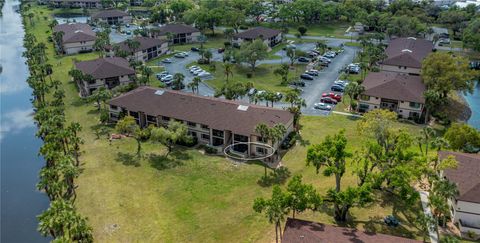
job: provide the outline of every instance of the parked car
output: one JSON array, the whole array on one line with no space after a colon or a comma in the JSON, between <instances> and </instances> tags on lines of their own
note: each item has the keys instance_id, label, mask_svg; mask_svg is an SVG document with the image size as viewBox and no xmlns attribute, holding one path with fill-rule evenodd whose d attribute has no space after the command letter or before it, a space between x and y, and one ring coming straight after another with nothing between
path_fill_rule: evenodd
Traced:
<instances>
[{"instance_id":1,"label":"parked car","mask_svg":"<svg viewBox=\"0 0 480 243\"><path fill-rule=\"evenodd\" d=\"M332 92L328 93L324 93L323 92L322 97L329 97L337 101L337 102L341 102L342 98L342 96L338 94L336 94Z\"/></svg>"},{"instance_id":2,"label":"parked car","mask_svg":"<svg viewBox=\"0 0 480 243\"><path fill-rule=\"evenodd\" d=\"M164 59L163 58L162 63L172 63L172 59L168 58Z\"/></svg>"},{"instance_id":3,"label":"parked car","mask_svg":"<svg viewBox=\"0 0 480 243\"><path fill-rule=\"evenodd\" d=\"M323 67L328 67L329 65L329 63L327 62L319 61L318 64Z\"/></svg>"},{"instance_id":4,"label":"parked car","mask_svg":"<svg viewBox=\"0 0 480 243\"><path fill-rule=\"evenodd\" d=\"M313 58L317 56L318 56L318 54L314 52L311 51L307 53L309 57Z\"/></svg>"},{"instance_id":5,"label":"parked car","mask_svg":"<svg viewBox=\"0 0 480 243\"><path fill-rule=\"evenodd\" d=\"M331 52L326 52L323 56L327 58L334 58L336 55L336 53L334 52L329 51Z\"/></svg>"},{"instance_id":6,"label":"parked car","mask_svg":"<svg viewBox=\"0 0 480 243\"><path fill-rule=\"evenodd\" d=\"M304 74L307 74L313 76L318 76L319 74L319 72L318 71L308 70L304 72L306 73Z\"/></svg>"},{"instance_id":7,"label":"parked car","mask_svg":"<svg viewBox=\"0 0 480 243\"><path fill-rule=\"evenodd\" d=\"M339 85L343 87L346 87L346 84L347 86L349 82L347 81L341 80L337 80L333 82L335 83L333 84Z\"/></svg>"},{"instance_id":8,"label":"parked car","mask_svg":"<svg viewBox=\"0 0 480 243\"><path fill-rule=\"evenodd\" d=\"M201 71L198 75L199 77L204 78L211 77L211 73L204 71L202 73Z\"/></svg>"},{"instance_id":9,"label":"parked car","mask_svg":"<svg viewBox=\"0 0 480 243\"><path fill-rule=\"evenodd\" d=\"M257 91L255 88L250 88L252 89L249 89L247 93L249 97L250 96L254 95Z\"/></svg>"},{"instance_id":10,"label":"parked car","mask_svg":"<svg viewBox=\"0 0 480 243\"><path fill-rule=\"evenodd\" d=\"M339 85L334 85L331 87L331 91L340 92L344 92L344 87L343 87Z\"/></svg>"},{"instance_id":11,"label":"parked car","mask_svg":"<svg viewBox=\"0 0 480 243\"><path fill-rule=\"evenodd\" d=\"M216 51L218 51L218 53L223 53L225 50L225 48L220 48Z\"/></svg>"},{"instance_id":12,"label":"parked car","mask_svg":"<svg viewBox=\"0 0 480 243\"><path fill-rule=\"evenodd\" d=\"M294 86L305 87L305 83L306 82L302 81L298 80L300 81L294 81L290 83Z\"/></svg>"},{"instance_id":13,"label":"parked car","mask_svg":"<svg viewBox=\"0 0 480 243\"><path fill-rule=\"evenodd\" d=\"M193 71L193 73L196 77L197 76L202 72L204 72L204 70L202 69L197 69Z\"/></svg>"},{"instance_id":14,"label":"parked car","mask_svg":"<svg viewBox=\"0 0 480 243\"><path fill-rule=\"evenodd\" d=\"M169 75L171 74L163 76L160 80L163 82L172 81L173 79L173 75Z\"/></svg>"},{"instance_id":15,"label":"parked car","mask_svg":"<svg viewBox=\"0 0 480 243\"><path fill-rule=\"evenodd\" d=\"M315 109L330 111L332 110L332 106L330 105L328 105L324 103L315 103L314 106Z\"/></svg>"},{"instance_id":16,"label":"parked car","mask_svg":"<svg viewBox=\"0 0 480 243\"><path fill-rule=\"evenodd\" d=\"M159 81L160 80L164 77L170 74L169 73L168 71L164 71L160 73L158 73L157 72L156 77Z\"/></svg>"},{"instance_id":17,"label":"parked car","mask_svg":"<svg viewBox=\"0 0 480 243\"><path fill-rule=\"evenodd\" d=\"M307 58L305 57L304 57L300 57L296 60L298 60L298 62L307 63L311 61Z\"/></svg>"},{"instance_id":18,"label":"parked car","mask_svg":"<svg viewBox=\"0 0 480 243\"><path fill-rule=\"evenodd\" d=\"M191 51L198 52L200 51L200 49L196 47L191 47Z\"/></svg>"},{"instance_id":19,"label":"parked car","mask_svg":"<svg viewBox=\"0 0 480 243\"><path fill-rule=\"evenodd\" d=\"M329 63L331 63L331 59L328 58L324 56L320 56L316 58L318 59L318 60L322 62Z\"/></svg>"},{"instance_id":20,"label":"parked car","mask_svg":"<svg viewBox=\"0 0 480 243\"><path fill-rule=\"evenodd\" d=\"M314 77L308 74L305 73L300 76L301 79L310 80L314 80Z\"/></svg>"},{"instance_id":21,"label":"parked car","mask_svg":"<svg viewBox=\"0 0 480 243\"><path fill-rule=\"evenodd\" d=\"M186 56L181 53L177 53L173 56L175 57L180 58L185 58Z\"/></svg>"},{"instance_id":22,"label":"parked car","mask_svg":"<svg viewBox=\"0 0 480 243\"><path fill-rule=\"evenodd\" d=\"M320 102L328 104L331 104L336 105L337 103L337 101L329 97L322 97L320 100Z\"/></svg>"}]
</instances>

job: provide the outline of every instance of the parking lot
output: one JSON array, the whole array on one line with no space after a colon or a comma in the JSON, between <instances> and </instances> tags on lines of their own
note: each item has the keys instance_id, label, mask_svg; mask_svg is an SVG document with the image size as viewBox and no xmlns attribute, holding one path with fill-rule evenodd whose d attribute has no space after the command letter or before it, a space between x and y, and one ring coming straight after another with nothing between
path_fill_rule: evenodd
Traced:
<instances>
[{"instance_id":1,"label":"parking lot","mask_svg":"<svg viewBox=\"0 0 480 243\"><path fill-rule=\"evenodd\" d=\"M309 115L327 115L331 113L331 111L320 110L314 108L314 104L319 103L323 92L331 92L330 89L335 80L337 80L342 69L353 61L355 54L358 49L355 47L344 46L344 52L333 58L329 66L320 71L319 76L314 76L314 80L303 80L305 83L305 87L301 87L303 91L301 95L305 100L307 106L301 110L303 113ZM184 83L186 85L191 82L195 76L186 68L187 65L196 62L199 58L199 53L190 51L188 56L183 58L171 57L172 63L163 63L159 61L158 65L163 66L170 74L181 73L185 76ZM289 61L288 57L286 57L285 51L281 50L275 53L283 58L279 59L263 60L259 63L266 64L273 64L288 63ZM213 88L208 86L205 82L202 82L199 87L199 94L206 96L213 96L215 92ZM314 48L314 43L306 43L304 44L298 44L297 47L305 52ZM216 51L218 50L210 49L213 55L212 60L215 61L222 61L223 57ZM275 103L275 107L282 108L286 107L290 104L280 102ZM243 101L248 102L248 97L245 97ZM190 92L190 90L185 87L184 91ZM339 45L343 42L336 42Z\"/></svg>"}]
</instances>

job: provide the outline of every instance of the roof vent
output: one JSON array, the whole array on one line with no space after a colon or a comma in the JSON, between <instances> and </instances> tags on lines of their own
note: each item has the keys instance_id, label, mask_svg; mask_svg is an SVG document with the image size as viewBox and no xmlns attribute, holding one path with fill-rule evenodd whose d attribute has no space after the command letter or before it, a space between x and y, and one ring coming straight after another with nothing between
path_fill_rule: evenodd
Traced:
<instances>
[{"instance_id":1,"label":"roof vent","mask_svg":"<svg viewBox=\"0 0 480 243\"><path fill-rule=\"evenodd\" d=\"M413 52L409 49L404 49L403 48L402 53L404 52L408 52L411 53Z\"/></svg>"},{"instance_id":2,"label":"roof vent","mask_svg":"<svg viewBox=\"0 0 480 243\"><path fill-rule=\"evenodd\" d=\"M76 30L74 33L84 32L82 30Z\"/></svg>"},{"instance_id":3,"label":"roof vent","mask_svg":"<svg viewBox=\"0 0 480 243\"><path fill-rule=\"evenodd\" d=\"M164 90L157 90L157 92L156 90L154 94L159 96L163 94L164 94Z\"/></svg>"},{"instance_id":4,"label":"roof vent","mask_svg":"<svg viewBox=\"0 0 480 243\"><path fill-rule=\"evenodd\" d=\"M243 111L247 111L248 107L248 106L243 105L239 105L237 108L237 110Z\"/></svg>"},{"instance_id":5,"label":"roof vent","mask_svg":"<svg viewBox=\"0 0 480 243\"><path fill-rule=\"evenodd\" d=\"M416 38L414 37L409 37L406 39L412 40L416 40Z\"/></svg>"}]
</instances>

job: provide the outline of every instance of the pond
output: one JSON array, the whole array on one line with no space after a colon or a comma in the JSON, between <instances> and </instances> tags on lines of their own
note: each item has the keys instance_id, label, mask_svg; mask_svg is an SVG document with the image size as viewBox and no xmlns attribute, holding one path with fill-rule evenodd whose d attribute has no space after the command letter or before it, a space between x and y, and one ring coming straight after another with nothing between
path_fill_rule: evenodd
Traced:
<instances>
[{"instance_id":1,"label":"pond","mask_svg":"<svg viewBox=\"0 0 480 243\"><path fill-rule=\"evenodd\" d=\"M480 82L477 82L474 90L473 94L469 94L465 96L465 99L469 105L472 112L472 114L468 121L468 124L480 130Z\"/></svg>"}]
</instances>

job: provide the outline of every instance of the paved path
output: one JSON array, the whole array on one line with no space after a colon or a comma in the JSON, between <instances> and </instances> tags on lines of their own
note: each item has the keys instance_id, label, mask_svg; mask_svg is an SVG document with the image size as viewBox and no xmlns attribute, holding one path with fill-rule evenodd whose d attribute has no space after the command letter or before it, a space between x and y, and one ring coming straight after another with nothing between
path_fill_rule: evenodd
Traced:
<instances>
[{"instance_id":1,"label":"paved path","mask_svg":"<svg viewBox=\"0 0 480 243\"><path fill-rule=\"evenodd\" d=\"M429 206L429 201L428 199L429 193L425 191L419 191L422 207L425 215L428 216L432 216L431 210ZM431 230L429 229L430 242L433 243L438 243L438 236L436 231L435 230Z\"/></svg>"},{"instance_id":2,"label":"paved path","mask_svg":"<svg viewBox=\"0 0 480 243\"><path fill-rule=\"evenodd\" d=\"M360 118L363 116L356 114L355 114L344 112L332 111L332 113L346 116L350 116Z\"/></svg>"}]
</instances>

